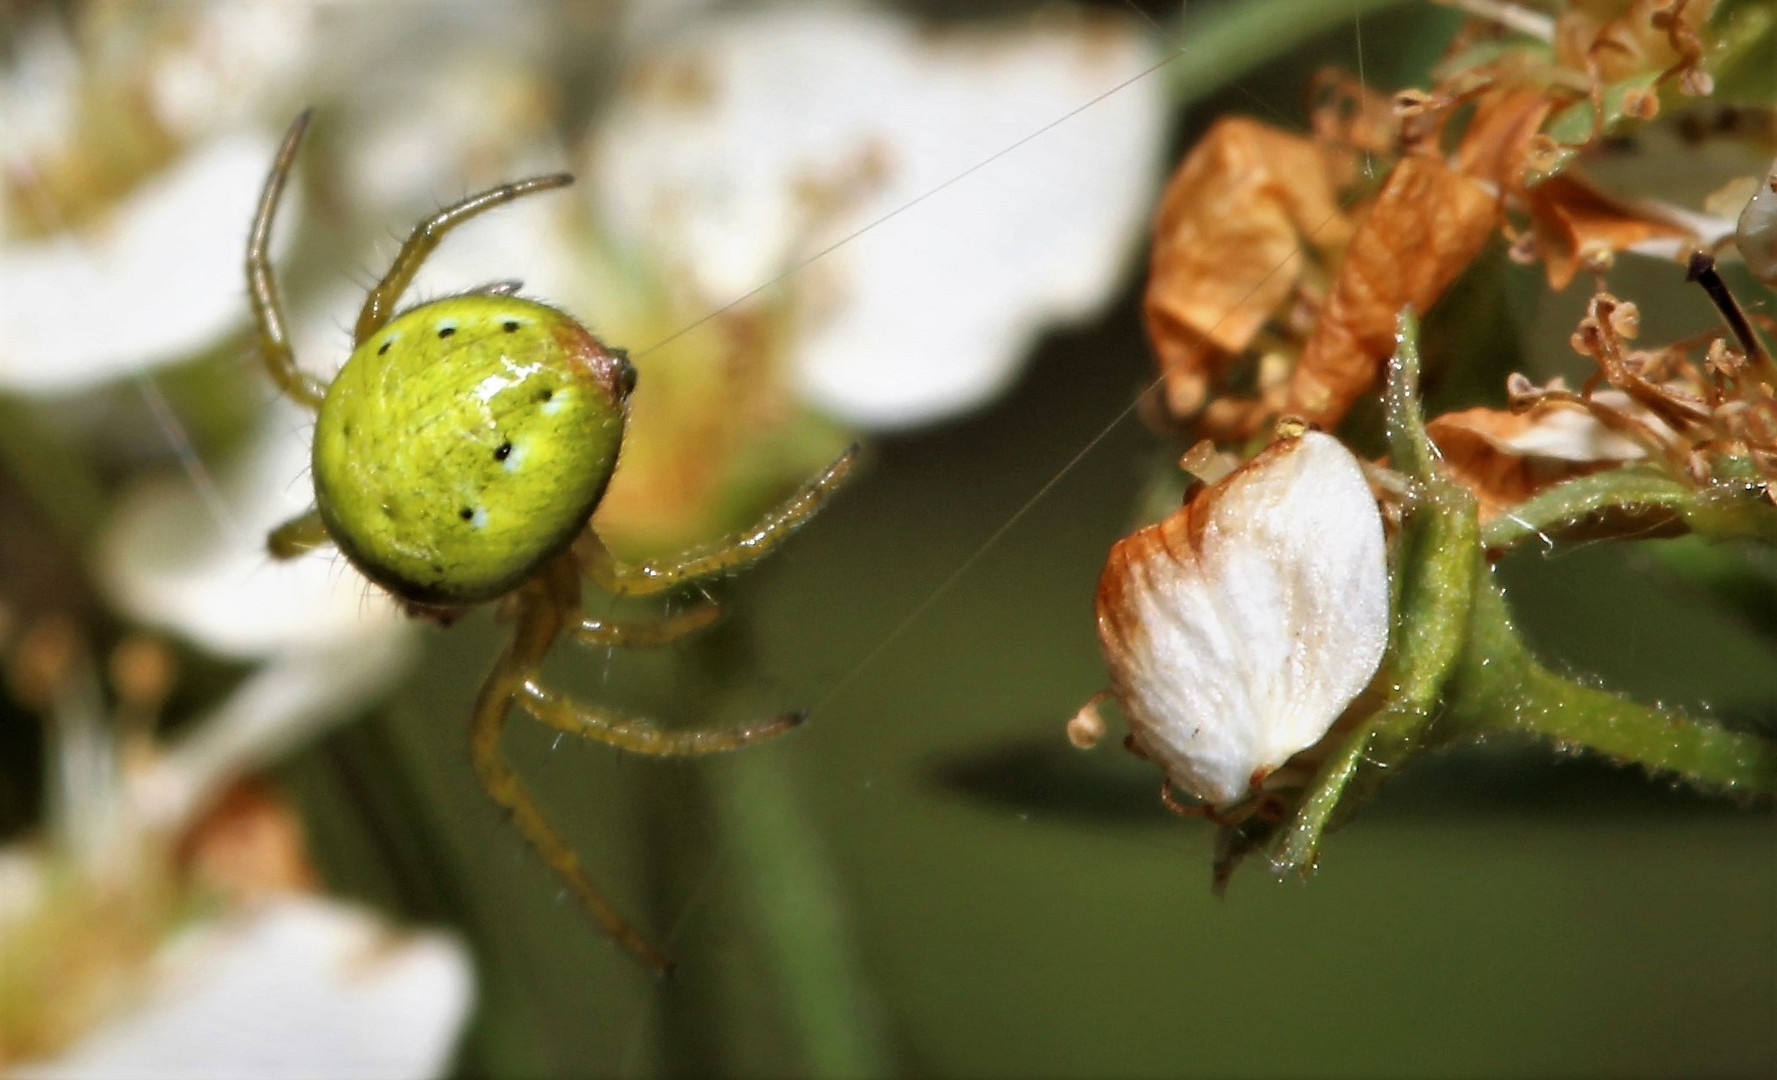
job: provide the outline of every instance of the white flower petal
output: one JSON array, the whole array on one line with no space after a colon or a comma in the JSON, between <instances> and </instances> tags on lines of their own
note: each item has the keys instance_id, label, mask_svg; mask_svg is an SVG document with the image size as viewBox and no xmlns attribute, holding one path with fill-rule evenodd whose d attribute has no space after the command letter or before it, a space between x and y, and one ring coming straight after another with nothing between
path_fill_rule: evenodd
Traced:
<instances>
[{"instance_id":1,"label":"white flower petal","mask_svg":"<svg viewBox=\"0 0 1777 1080\"><path fill-rule=\"evenodd\" d=\"M1543 410L1518 433L1489 441L1506 452L1522 456L1535 456L1578 462L1638 460L1646 455L1645 448L1633 440L1606 427L1592 414L1574 408L1549 408ZM1635 407L1626 394L1605 389L1594 394L1595 399L1627 412L1646 412Z\"/></svg>"},{"instance_id":2,"label":"white flower petal","mask_svg":"<svg viewBox=\"0 0 1777 1080\"><path fill-rule=\"evenodd\" d=\"M400 632L383 634L364 633L345 636L331 648L294 651L273 658L250 674L214 711L193 724L160 757L130 777L131 804L138 824L175 830L212 803L235 779L266 766L325 728L350 717L355 707L379 694L407 667L415 652L412 635Z\"/></svg>"},{"instance_id":3,"label":"white flower petal","mask_svg":"<svg viewBox=\"0 0 1777 1080\"><path fill-rule=\"evenodd\" d=\"M1172 784L1215 806L1237 801L1264 775L1319 740L1374 674L1386 649L1389 621L1387 573L1381 516L1356 460L1336 438L1313 432L1279 442L1160 523L1142 529L1114 545L1098 590L1098 627L1113 686L1139 748L1162 767Z\"/></svg>"},{"instance_id":4,"label":"white flower petal","mask_svg":"<svg viewBox=\"0 0 1777 1080\"><path fill-rule=\"evenodd\" d=\"M164 49L148 72L146 94L156 119L169 130L186 137L243 121L268 100L286 91L312 67L321 12L315 4L293 4L285 0L209 0L172 10L177 43Z\"/></svg>"},{"instance_id":5,"label":"white flower petal","mask_svg":"<svg viewBox=\"0 0 1777 1080\"><path fill-rule=\"evenodd\" d=\"M46 240L0 243L0 327L0 389L35 393L71 392L192 352L246 319L242 273L245 239L257 197L275 150L274 142L257 133L235 133L217 138L192 151L119 202L102 226L80 233L62 233Z\"/></svg>"},{"instance_id":6,"label":"white flower petal","mask_svg":"<svg viewBox=\"0 0 1777 1080\"><path fill-rule=\"evenodd\" d=\"M202 924L161 950L146 1001L129 1013L99 1027L57 1058L18 1066L12 1075L33 1078L359 1077L416 1078L441 1075L447 1067L473 998L473 973L466 948L454 938L436 933L396 934L380 920L360 910L326 901L290 896L244 917Z\"/></svg>"},{"instance_id":7,"label":"white flower petal","mask_svg":"<svg viewBox=\"0 0 1777 1080\"><path fill-rule=\"evenodd\" d=\"M330 548L287 562L274 561L264 547L268 530L313 506L308 467L311 420L294 407L279 403L259 424L261 435L244 457L218 473L212 502L184 476L157 478L125 492L100 547L100 575L116 607L144 623L172 630L219 655L252 660L294 650L327 652L364 635L406 634L407 621L393 602Z\"/></svg>"},{"instance_id":8,"label":"white flower petal","mask_svg":"<svg viewBox=\"0 0 1777 1080\"><path fill-rule=\"evenodd\" d=\"M785 8L715 21L654 59L622 98L596 139L590 181L598 206L626 242L655 253L709 302L727 302L793 268L803 334L796 357L802 387L812 402L853 423L887 427L909 425L960 412L1004 389L1044 323L1086 315L1107 295L1139 234L1157 179L1165 106L1161 79L1140 78L1157 57L1132 24L1105 19L1011 31L932 32L884 13L854 8ZM824 251L817 263L797 269L797 262Z\"/></svg>"}]
</instances>

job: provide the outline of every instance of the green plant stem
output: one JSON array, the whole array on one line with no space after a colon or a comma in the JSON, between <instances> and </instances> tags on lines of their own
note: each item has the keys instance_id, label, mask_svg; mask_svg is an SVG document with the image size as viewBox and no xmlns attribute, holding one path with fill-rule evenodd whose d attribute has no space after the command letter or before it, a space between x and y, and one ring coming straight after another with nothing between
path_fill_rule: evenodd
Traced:
<instances>
[{"instance_id":1,"label":"green plant stem","mask_svg":"<svg viewBox=\"0 0 1777 1080\"><path fill-rule=\"evenodd\" d=\"M863 977L847 923L840 889L817 836L797 800L793 778L780 754L757 751L735 755L714 777L713 790L717 813L749 899L767 957L803 1054L807 1074L825 1077L875 1077L891 1073L891 1061L871 995Z\"/></svg>"},{"instance_id":2,"label":"green plant stem","mask_svg":"<svg viewBox=\"0 0 1777 1080\"><path fill-rule=\"evenodd\" d=\"M1417 320L1409 309L1399 314L1396 355L1390 363L1386 393L1391 464L1411 481L1411 496L1394 556L1390 690L1387 702L1344 737L1321 767L1298 809L1274 841L1269 856L1275 870L1304 872L1312 868L1319 840L1339 806L1357 803L1397 765L1417 753L1446 685L1467 644L1475 584L1483 565L1473 496L1441 474L1436 453L1425 432L1418 393L1420 369Z\"/></svg>"},{"instance_id":3,"label":"green plant stem","mask_svg":"<svg viewBox=\"0 0 1777 1080\"><path fill-rule=\"evenodd\" d=\"M1437 722L1438 741L1447 742L1499 733L1535 736L1566 747L1587 749L1656 773L1673 774L1702 788L1764 796L1777 795L1777 741L1730 729L1669 710L1648 706L1557 676L1534 659L1512 626L1502 589L1488 576L1477 587L1475 615L1463 664L1453 680L1446 713Z\"/></svg>"},{"instance_id":4,"label":"green plant stem","mask_svg":"<svg viewBox=\"0 0 1777 1080\"><path fill-rule=\"evenodd\" d=\"M1777 544L1777 511L1761 491L1726 483L1698 490L1648 466L1636 465L1583 476L1560 483L1513 507L1510 513L1493 519L1482 532L1482 541L1492 553L1507 550L1533 537L1549 540L1560 537L1671 535L1688 529L1710 539L1750 538Z\"/></svg>"},{"instance_id":5,"label":"green plant stem","mask_svg":"<svg viewBox=\"0 0 1777 1080\"><path fill-rule=\"evenodd\" d=\"M1350 22L1365 13L1395 6L1403 0L1245 0L1210 8L1205 16L1194 15L1191 5L1181 5L1183 16L1162 30L1178 55L1166 62L1168 85L1175 105L1185 104L1206 96L1247 71L1317 35Z\"/></svg>"}]
</instances>

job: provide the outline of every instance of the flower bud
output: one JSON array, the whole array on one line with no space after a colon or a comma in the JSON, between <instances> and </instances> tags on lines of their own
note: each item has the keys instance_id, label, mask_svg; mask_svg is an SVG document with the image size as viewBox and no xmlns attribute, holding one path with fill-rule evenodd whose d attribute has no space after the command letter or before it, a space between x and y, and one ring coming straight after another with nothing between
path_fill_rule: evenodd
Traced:
<instances>
[{"instance_id":1,"label":"flower bud","mask_svg":"<svg viewBox=\"0 0 1777 1080\"><path fill-rule=\"evenodd\" d=\"M1777 284L1777 162L1773 162L1772 170L1760 183L1738 218L1735 236L1736 244L1749 270L1765 284Z\"/></svg>"},{"instance_id":2,"label":"flower bud","mask_svg":"<svg viewBox=\"0 0 1777 1080\"><path fill-rule=\"evenodd\" d=\"M1160 765L1172 786L1217 807L1237 802L1291 756L1319 741L1377 670L1386 648L1389 626L1389 592L1381 515L1355 457L1334 437L1313 431L1277 442L1157 524L1142 529L1114 544L1097 590L1098 633L1115 694L1131 728L1134 748Z\"/></svg>"}]
</instances>

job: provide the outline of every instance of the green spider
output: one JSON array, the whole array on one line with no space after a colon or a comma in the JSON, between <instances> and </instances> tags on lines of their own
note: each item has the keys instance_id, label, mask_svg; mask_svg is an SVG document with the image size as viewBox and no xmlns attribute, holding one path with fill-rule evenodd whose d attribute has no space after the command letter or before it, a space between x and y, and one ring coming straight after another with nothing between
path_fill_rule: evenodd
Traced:
<instances>
[{"instance_id":1,"label":"green spider","mask_svg":"<svg viewBox=\"0 0 1777 1080\"><path fill-rule=\"evenodd\" d=\"M439 211L415 229L363 305L354 330L354 351L329 385L298 368L288 341L267 249L273 218L310 116L306 111L291 125L269 174L251 231L245 265L262 355L280 391L317 414L311 457L316 506L272 532L267 543L274 558L289 559L331 541L358 569L418 615L445 623L472 606L499 599L515 621L514 636L483 685L473 710L471 742L474 767L483 787L607 932L660 974L672 963L621 916L597 888L499 751L511 704L559 731L650 755L689 755L731 750L784 733L802 720L800 713L720 731L669 731L561 696L540 681L544 657L562 634L593 645L659 646L712 624L720 610L710 599L652 622L613 622L581 615L583 579L619 597L659 594L744 568L763 557L820 510L845 480L857 457L856 445L751 528L668 558L631 565L616 562L589 524L618 460L635 371L622 350L609 348L570 315L516 294L517 283L498 283L396 312L394 307L422 264L452 227L498 205L572 182L565 173L504 184Z\"/></svg>"}]
</instances>

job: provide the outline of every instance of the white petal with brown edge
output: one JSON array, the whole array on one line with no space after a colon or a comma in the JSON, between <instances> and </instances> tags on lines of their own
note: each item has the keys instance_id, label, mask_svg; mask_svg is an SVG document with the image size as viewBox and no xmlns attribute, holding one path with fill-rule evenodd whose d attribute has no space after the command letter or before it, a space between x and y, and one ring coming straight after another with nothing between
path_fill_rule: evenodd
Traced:
<instances>
[{"instance_id":1,"label":"white petal with brown edge","mask_svg":"<svg viewBox=\"0 0 1777 1080\"><path fill-rule=\"evenodd\" d=\"M1333 436L1311 432L1279 441L1159 523L1144 528L1114 544L1097 592L1098 632L1115 692L1139 749L1162 767L1172 785L1216 807L1237 802L1256 781L1320 739L1375 673L1386 648L1389 624L1388 582L1381 515L1354 456Z\"/></svg>"}]
</instances>

